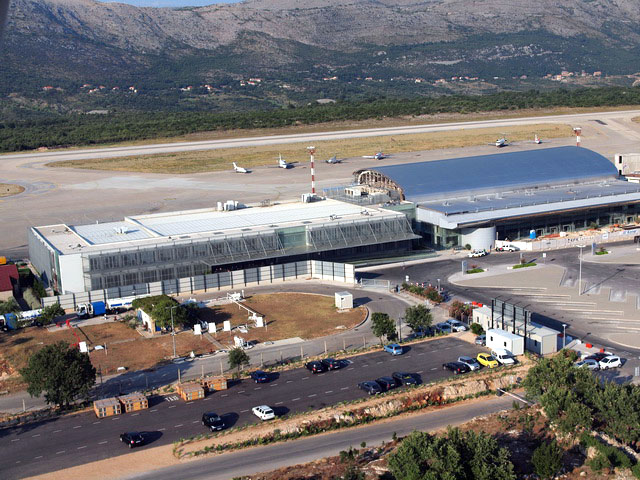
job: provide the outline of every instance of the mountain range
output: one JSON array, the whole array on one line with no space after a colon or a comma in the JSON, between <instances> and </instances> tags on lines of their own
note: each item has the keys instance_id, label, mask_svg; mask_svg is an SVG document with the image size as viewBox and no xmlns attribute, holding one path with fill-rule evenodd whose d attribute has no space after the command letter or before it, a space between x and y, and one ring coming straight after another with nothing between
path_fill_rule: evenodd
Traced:
<instances>
[{"instance_id":1,"label":"mountain range","mask_svg":"<svg viewBox=\"0 0 640 480\"><path fill-rule=\"evenodd\" d=\"M54 108L101 107L148 109L248 108L255 106L275 106L322 97L351 98L366 95L405 95L434 93L433 81L454 76L477 80L477 91L501 87L499 79L536 78L565 71L601 71L612 76L640 72L640 10L636 0L509 0L288 0L247 0L241 3L184 8L146 8L87 0L12 0L0 49L0 96L17 103ZM139 95L123 95L132 86ZM95 88L96 95L88 98L86 90ZM250 77L261 80L247 86Z\"/></svg>"}]
</instances>

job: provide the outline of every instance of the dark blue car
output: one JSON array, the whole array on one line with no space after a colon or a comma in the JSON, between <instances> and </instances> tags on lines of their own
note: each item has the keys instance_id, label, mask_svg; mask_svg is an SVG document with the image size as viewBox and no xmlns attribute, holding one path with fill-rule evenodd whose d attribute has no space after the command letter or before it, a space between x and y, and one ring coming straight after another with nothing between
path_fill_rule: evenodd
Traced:
<instances>
[{"instance_id":1,"label":"dark blue car","mask_svg":"<svg viewBox=\"0 0 640 480\"><path fill-rule=\"evenodd\" d=\"M251 373L251 379L252 379L257 383L267 383L269 380L269 374L263 371L259 370L258 370Z\"/></svg>"}]
</instances>

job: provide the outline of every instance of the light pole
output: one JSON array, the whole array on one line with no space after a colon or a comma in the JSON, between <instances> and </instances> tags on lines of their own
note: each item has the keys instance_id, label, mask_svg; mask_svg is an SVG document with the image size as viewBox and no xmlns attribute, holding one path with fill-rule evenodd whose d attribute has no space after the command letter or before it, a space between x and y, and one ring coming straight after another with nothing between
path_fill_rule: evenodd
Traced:
<instances>
[{"instance_id":1,"label":"light pole","mask_svg":"<svg viewBox=\"0 0 640 480\"><path fill-rule=\"evenodd\" d=\"M440 292L440 278L437 279L438 292Z\"/></svg>"},{"instance_id":2,"label":"light pole","mask_svg":"<svg viewBox=\"0 0 640 480\"><path fill-rule=\"evenodd\" d=\"M581 282L582 272L582 255L583 249L586 245L578 245L576 246L580 249L579 260L579 286L578 284L579 296L583 295L582 294Z\"/></svg>"},{"instance_id":3,"label":"light pole","mask_svg":"<svg viewBox=\"0 0 640 480\"><path fill-rule=\"evenodd\" d=\"M171 321L172 330L171 335L172 333L173 353L173 358L176 358L176 353L175 332L174 323L173 310L176 308L180 306L181 305L177 305L170 307Z\"/></svg>"},{"instance_id":4,"label":"light pole","mask_svg":"<svg viewBox=\"0 0 640 480\"><path fill-rule=\"evenodd\" d=\"M566 330L567 324L562 323L563 331L563 350L566 346Z\"/></svg>"}]
</instances>

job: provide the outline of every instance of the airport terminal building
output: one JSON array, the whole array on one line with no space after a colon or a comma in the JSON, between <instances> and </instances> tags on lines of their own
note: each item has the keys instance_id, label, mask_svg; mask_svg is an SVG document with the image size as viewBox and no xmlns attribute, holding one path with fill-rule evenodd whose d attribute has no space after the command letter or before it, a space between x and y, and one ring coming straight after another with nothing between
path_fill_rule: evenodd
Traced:
<instances>
[{"instance_id":1,"label":"airport terminal building","mask_svg":"<svg viewBox=\"0 0 640 480\"><path fill-rule=\"evenodd\" d=\"M28 236L31 262L40 273L45 284L60 293L75 293L103 289L140 285L139 293L150 283L253 267L305 260L328 260L390 254L411 250L413 242L420 237L413 233L410 222L403 213L372 207L363 207L328 199L309 203L286 203L269 206L225 210L217 208L126 217L122 221L75 226L62 224L31 228Z\"/></svg>"},{"instance_id":2,"label":"airport terminal building","mask_svg":"<svg viewBox=\"0 0 640 480\"><path fill-rule=\"evenodd\" d=\"M356 186L345 190L359 200L362 196L383 195L400 206L410 204L414 210L406 213L412 219L414 231L422 236L426 244L438 248L450 248L457 245L470 245L474 248L491 248L496 240L515 240L565 232L571 232L595 226L633 223L640 214L640 185L623 180L613 163L598 153L580 147L558 147L370 168L354 172Z\"/></svg>"}]
</instances>

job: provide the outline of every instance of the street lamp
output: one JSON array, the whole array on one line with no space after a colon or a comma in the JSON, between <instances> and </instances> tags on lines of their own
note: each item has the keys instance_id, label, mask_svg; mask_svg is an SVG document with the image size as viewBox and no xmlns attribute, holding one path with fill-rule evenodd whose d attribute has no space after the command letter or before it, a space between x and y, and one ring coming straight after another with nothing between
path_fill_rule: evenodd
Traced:
<instances>
[{"instance_id":1,"label":"street lamp","mask_svg":"<svg viewBox=\"0 0 640 480\"><path fill-rule=\"evenodd\" d=\"M440 292L440 278L437 279L438 292Z\"/></svg>"},{"instance_id":2,"label":"street lamp","mask_svg":"<svg viewBox=\"0 0 640 480\"><path fill-rule=\"evenodd\" d=\"M563 323L562 325L563 329L563 350L566 346L566 328L568 325Z\"/></svg>"},{"instance_id":3,"label":"street lamp","mask_svg":"<svg viewBox=\"0 0 640 480\"><path fill-rule=\"evenodd\" d=\"M582 249L586 246L584 245L578 245L576 246L580 249L579 260L579 284L578 288L579 292L578 292L580 297L582 294L582 290L581 286L582 278L581 280L582 274Z\"/></svg>"},{"instance_id":4,"label":"street lamp","mask_svg":"<svg viewBox=\"0 0 640 480\"><path fill-rule=\"evenodd\" d=\"M176 352L175 333L174 322L173 311L174 309L179 307L181 305L177 305L170 307L171 321L172 330L171 335L172 335L173 351L173 358L176 358Z\"/></svg>"}]
</instances>

